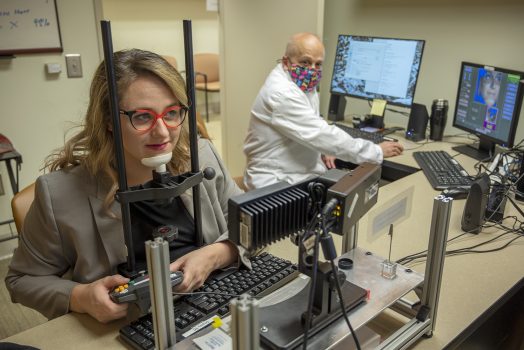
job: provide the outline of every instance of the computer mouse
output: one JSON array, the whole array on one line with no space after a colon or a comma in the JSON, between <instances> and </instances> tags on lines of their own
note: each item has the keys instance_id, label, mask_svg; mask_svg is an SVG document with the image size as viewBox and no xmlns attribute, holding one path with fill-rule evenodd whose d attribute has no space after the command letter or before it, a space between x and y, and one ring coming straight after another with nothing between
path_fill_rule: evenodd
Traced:
<instances>
[{"instance_id":1,"label":"computer mouse","mask_svg":"<svg viewBox=\"0 0 524 350\"><path fill-rule=\"evenodd\" d=\"M466 199L469 193L469 187L451 187L453 188L449 188L442 191L441 194L447 197L450 197L454 199Z\"/></svg>"}]
</instances>

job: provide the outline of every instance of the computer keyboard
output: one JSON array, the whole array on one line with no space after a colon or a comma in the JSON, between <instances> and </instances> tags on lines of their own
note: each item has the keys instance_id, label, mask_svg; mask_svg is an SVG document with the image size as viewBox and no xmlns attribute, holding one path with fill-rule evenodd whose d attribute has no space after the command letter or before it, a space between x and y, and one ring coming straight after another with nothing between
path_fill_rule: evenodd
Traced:
<instances>
[{"instance_id":1,"label":"computer keyboard","mask_svg":"<svg viewBox=\"0 0 524 350\"><path fill-rule=\"evenodd\" d=\"M439 190L457 186L466 187L470 186L473 180L459 163L446 152L444 151L420 151L418 152L414 152L413 155L418 164L422 169L425 175L434 189Z\"/></svg>"},{"instance_id":2,"label":"computer keyboard","mask_svg":"<svg viewBox=\"0 0 524 350\"><path fill-rule=\"evenodd\" d=\"M252 270L242 267L238 269L234 268L223 270L211 275L202 287L194 291L196 294L186 296L174 301L174 310L177 341L180 341L212 323L213 317L217 315L221 317L229 315L229 302L237 295L247 293L258 298L269 294L294 279L299 273L296 265L287 260L266 253L250 258L252 265ZM120 329L120 334L123 339L136 349L154 349L154 333L151 315L149 314Z\"/></svg>"},{"instance_id":3,"label":"computer keyboard","mask_svg":"<svg viewBox=\"0 0 524 350\"><path fill-rule=\"evenodd\" d=\"M354 138L359 138L367 140L376 143L374 144L378 144L384 141L384 137L381 133L377 133L364 131L360 129L353 128L346 125L335 123L333 124L335 125L341 129Z\"/></svg>"}]
</instances>

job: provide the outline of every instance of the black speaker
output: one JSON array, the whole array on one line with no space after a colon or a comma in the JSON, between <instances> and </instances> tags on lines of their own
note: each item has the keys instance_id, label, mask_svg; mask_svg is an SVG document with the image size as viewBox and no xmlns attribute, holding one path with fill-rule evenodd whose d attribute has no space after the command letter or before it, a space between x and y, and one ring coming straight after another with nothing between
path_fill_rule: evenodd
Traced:
<instances>
[{"instance_id":1,"label":"black speaker","mask_svg":"<svg viewBox=\"0 0 524 350\"><path fill-rule=\"evenodd\" d=\"M406 133L406 138L413 141L418 141L426 139L426 130L429 118L428 112L426 106L422 104L413 103L411 109L407 128Z\"/></svg>"},{"instance_id":2,"label":"black speaker","mask_svg":"<svg viewBox=\"0 0 524 350\"><path fill-rule=\"evenodd\" d=\"M520 201L524 201L524 152L522 152L520 156L520 168L518 180L516 183L516 188L515 199L516 199Z\"/></svg>"},{"instance_id":3,"label":"black speaker","mask_svg":"<svg viewBox=\"0 0 524 350\"><path fill-rule=\"evenodd\" d=\"M339 121L344 120L344 116L346 105L346 101L345 96L339 95L331 94L329 103L328 112L328 120L333 121Z\"/></svg>"},{"instance_id":4,"label":"black speaker","mask_svg":"<svg viewBox=\"0 0 524 350\"><path fill-rule=\"evenodd\" d=\"M481 177L473 182L464 208L461 225L462 230L471 233L478 233L481 231L481 227L485 221L485 212L487 205L490 186L490 180L488 175L484 173Z\"/></svg>"}]
</instances>

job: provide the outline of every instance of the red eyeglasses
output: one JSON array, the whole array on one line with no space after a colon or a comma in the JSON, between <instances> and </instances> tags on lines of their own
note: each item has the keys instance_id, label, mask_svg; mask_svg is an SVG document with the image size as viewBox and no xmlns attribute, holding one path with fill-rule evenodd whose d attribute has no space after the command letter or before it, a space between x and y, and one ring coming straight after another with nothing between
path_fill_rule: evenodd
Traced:
<instances>
[{"instance_id":1,"label":"red eyeglasses","mask_svg":"<svg viewBox=\"0 0 524 350\"><path fill-rule=\"evenodd\" d=\"M147 131L153 128L157 120L161 118L166 128L175 128L181 125L185 119L188 111L188 107L176 105L166 108L162 113L158 114L151 110L145 109L140 109L129 111L120 110L119 112L129 117L132 126L139 131Z\"/></svg>"}]
</instances>

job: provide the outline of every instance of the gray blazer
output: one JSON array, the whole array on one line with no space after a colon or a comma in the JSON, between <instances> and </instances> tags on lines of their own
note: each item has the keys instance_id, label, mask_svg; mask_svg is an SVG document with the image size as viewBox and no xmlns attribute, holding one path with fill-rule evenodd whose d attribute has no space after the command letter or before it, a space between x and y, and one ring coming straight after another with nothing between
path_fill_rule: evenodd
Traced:
<instances>
[{"instance_id":1,"label":"gray blazer","mask_svg":"<svg viewBox=\"0 0 524 350\"><path fill-rule=\"evenodd\" d=\"M91 176L83 166L78 166L71 169L53 172L39 177L36 182L35 199L26 217L23 232L9 268L5 281L13 302L17 302L37 310L49 318L54 318L69 312L69 301L72 288L79 283L89 283L105 276L117 273L117 265L126 261L126 251L121 220L112 218L105 214L103 208L103 201L109 189L109 185ZM215 178L200 184L202 219L202 232L206 243L228 239L227 217L228 211L227 201L230 197L242 193L230 176L212 144L208 140L200 139L199 144L199 159L201 168L212 167L216 172ZM190 214L193 215L192 191L190 190L180 196ZM120 215L120 204L113 203L112 211ZM246 253L239 249L241 256Z\"/></svg>"}]
</instances>

